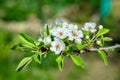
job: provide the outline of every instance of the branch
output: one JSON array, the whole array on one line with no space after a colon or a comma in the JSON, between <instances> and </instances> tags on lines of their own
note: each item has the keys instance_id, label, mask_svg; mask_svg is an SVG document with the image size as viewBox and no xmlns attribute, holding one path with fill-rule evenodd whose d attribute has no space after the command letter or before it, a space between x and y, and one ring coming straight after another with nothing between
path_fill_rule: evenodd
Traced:
<instances>
[{"instance_id":1,"label":"branch","mask_svg":"<svg viewBox=\"0 0 120 80\"><path fill-rule=\"evenodd\" d=\"M115 44L117 45L106 47L97 48L93 48L86 50L80 50L82 51L78 50L73 51L79 54L77 55L87 52L94 52L98 50L105 50L106 51L112 49L120 48L120 44Z\"/></svg>"}]
</instances>

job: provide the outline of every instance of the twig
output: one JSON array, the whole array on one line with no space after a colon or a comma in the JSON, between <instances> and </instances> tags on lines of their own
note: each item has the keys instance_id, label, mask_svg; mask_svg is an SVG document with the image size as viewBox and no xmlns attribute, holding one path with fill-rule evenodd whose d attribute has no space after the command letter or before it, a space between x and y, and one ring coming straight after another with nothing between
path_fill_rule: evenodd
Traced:
<instances>
[{"instance_id":1,"label":"twig","mask_svg":"<svg viewBox=\"0 0 120 80\"><path fill-rule=\"evenodd\" d=\"M115 44L117 45L106 47L97 48L93 48L86 50L80 50L82 51L78 50L73 51L79 54L77 55L87 52L94 52L98 50L106 50L106 51L111 49L120 48L120 44Z\"/></svg>"}]
</instances>

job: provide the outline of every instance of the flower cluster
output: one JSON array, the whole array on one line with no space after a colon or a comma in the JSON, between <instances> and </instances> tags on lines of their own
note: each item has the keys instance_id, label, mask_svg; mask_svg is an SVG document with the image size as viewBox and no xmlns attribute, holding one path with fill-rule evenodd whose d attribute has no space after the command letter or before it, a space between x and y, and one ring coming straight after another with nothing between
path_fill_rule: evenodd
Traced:
<instances>
[{"instance_id":1,"label":"flower cluster","mask_svg":"<svg viewBox=\"0 0 120 80\"><path fill-rule=\"evenodd\" d=\"M82 29L83 30L79 30L77 25L75 24L71 24L70 22L70 24L61 20L57 19L54 23L55 24L50 24L50 25L45 24L45 28L44 28L46 32L46 29L49 29L47 30L49 34L42 39L43 38L39 37L38 41L42 41L45 45L49 45L51 47L49 47L51 51L52 51L56 54L60 54L61 52L65 50L66 46L65 41L71 42L77 44L78 44L82 43L84 36L87 38L85 39L89 39L89 36L91 35L87 35L85 36L83 32L86 31L91 33L95 33L97 31L96 26L96 24L92 22L89 22L85 23L85 24ZM51 27L51 25L55 26L53 27Z\"/></svg>"},{"instance_id":2,"label":"flower cluster","mask_svg":"<svg viewBox=\"0 0 120 80\"><path fill-rule=\"evenodd\" d=\"M31 57L27 57L23 59L20 63L17 68L17 71L19 71L23 68L25 67L34 59L35 62L41 63L42 58L44 55L44 59L48 53L53 53L58 55L55 56L58 56L56 60L58 64L60 70L62 70L62 66L63 62L65 56L70 56L74 63L79 66L83 68L84 68L82 59L81 58L77 56L80 53L89 51L90 53L91 49L98 52L102 58L105 64L106 64L107 61L106 56L104 50L98 49L101 47L103 47L105 42L107 41L111 41L112 39L109 37L104 37L105 34L109 32L109 29L104 28L102 25L98 25L97 27L96 23L92 22L86 22L80 30L79 28L76 24L72 24L58 19L56 21L51 24L45 24L44 28L44 32L41 32L39 37L38 40L39 41L34 41L31 37L25 34L20 34L20 36L21 40L25 43L21 43L16 45L11 49L18 49L26 51L30 51L30 52L34 53ZM76 52L77 54L76 56ZM95 48L96 47L98 48ZM94 48L96 49L93 49Z\"/></svg>"},{"instance_id":3,"label":"flower cluster","mask_svg":"<svg viewBox=\"0 0 120 80\"><path fill-rule=\"evenodd\" d=\"M52 29L50 29L49 25L46 25L45 27L45 31L48 26L50 34L43 38L45 39L42 40L40 36L39 41L43 41L46 46L47 45L50 45L50 50L54 52L56 53L54 54L59 54L63 51L65 50L65 45L64 41L68 39L70 41L77 43L81 43L83 36L83 32L80 30L78 30L78 26L75 24L68 24L67 22L63 22L63 21L58 20L54 22L56 23ZM52 41L51 35L52 36L54 37Z\"/></svg>"}]
</instances>

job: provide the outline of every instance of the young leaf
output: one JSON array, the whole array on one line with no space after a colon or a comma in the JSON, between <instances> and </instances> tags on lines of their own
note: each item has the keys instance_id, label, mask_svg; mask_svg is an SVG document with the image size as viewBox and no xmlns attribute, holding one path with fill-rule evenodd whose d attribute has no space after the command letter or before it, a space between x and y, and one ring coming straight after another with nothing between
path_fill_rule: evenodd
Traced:
<instances>
[{"instance_id":1,"label":"young leaf","mask_svg":"<svg viewBox=\"0 0 120 80\"><path fill-rule=\"evenodd\" d=\"M104 37L103 40L106 41L112 41L112 38L108 37Z\"/></svg>"},{"instance_id":2,"label":"young leaf","mask_svg":"<svg viewBox=\"0 0 120 80\"><path fill-rule=\"evenodd\" d=\"M58 64L59 70L62 71L63 63L64 59L62 55L60 55L56 60L56 61Z\"/></svg>"},{"instance_id":3,"label":"young leaf","mask_svg":"<svg viewBox=\"0 0 120 80\"><path fill-rule=\"evenodd\" d=\"M105 52L101 50L97 50L97 51L104 62L105 66L107 64L107 60Z\"/></svg>"},{"instance_id":4,"label":"young leaf","mask_svg":"<svg viewBox=\"0 0 120 80\"><path fill-rule=\"evenodd\" d=\"M47 56L47 53L46 52L42 53L44 54L43 57L44 58L48 57Z\"/></svg>"},{"instance_id":5,"label":"young leaf","mask_svg":"<svg viewBox=\"0 0 120 80\"><path fill-rule=\"evenodd\" d=\"M90 32L88 31L84 31L85 36L86 35L90 35Z\"/></svg>"},{"instance_id":6,"label":"young leaf","mask_svg":"<svg viewBox=\"0 0 120 80\"><path fill-rule=\"evenodd\" d=\"M50 34L48 25L46 25L46 32L47 36Z\"/></svg>"},{"instance_id":7,"label":"young leaf","mask_svg":"<svg viewBox=\"0 0 120 80\"><path fill-rule=\"evenodd\" d=\"M80 68L84 68L83 62L81 57L74 55L70 55L71 58L76 65L82 67Z\"/></svg>"},{"instance_id":8,"label":"young leaf","mask_svg":"<svg viewBox=\"0 0 120 80\"><path fill-rule=\"evenodd\" d=\"M35 45L35 43L31 37L26 34L22 33L19 35L19 36L22 41L30 46L34 47Z\"/></svg>"},{"instance_id":9,"label":"young leaf","mask_svg":"<svg viewBox=\"0 0 120 80\"><path fill-rule=\"evenodd\" d=\"M27 57L23 59L18 65L16 69L18 72L20 71L28 65L32 60L32 58L31 57Z\"/></svg>"},{"instance_id":10,"label":"young leaf","mask_svg":"<svg viewBox=\"0 0 120 80\"><path fill-rule=\"evenodd\" d=\"M101 31L100 29L96 35L98 37L103 35L109 32L109 29L101 29Z\"/></svg>"},{"instance_id":11,"label":"young leaf","mask_svg":"<svg viewBox=\"0 0 120 80\"><path fill-rule=\"evenodd\" d=\"M103 47L104 45L104 41L102 37L100 41L101 41L101 42L100 46Z\"/></svg>"},{"instance_id":12,"label":"young leaf","mask_svg":"<svg viewBox=\"0 0 120 80\"><path fill-rule=\"evenodd\" d=\"M15 50L19 50L23 48L24 47L30 47L22 43L20 43L15 45L10 49Z\"/></svg>"},{"instance_id":13,"label":"young leaf","mask_svg":"<svg viewBox=\"0 0 120 80\"><path fill-rule=\"evenodd\" d=\"M10 49L14 50L18 50L22 48L18 45L20 44L17 44L15 45Z\"/></svg>"},{"instance_id":14,"label":"young leaf","mask_svg":"<svg viewBox=\"0 0 120 80\"><path fill-rule=\"evenodd\" d=\"M34 61L38 63L41 63L40 57L39 53L35 53L34 57Z\"/></svg>"},{"instance_id":15,"label":"young leaf","mask_svg":"<svg viewBox=\"0 0 120 80\"><path fill-rule=\"evenodd\" d=\"M79 50L81 50L86 46L81 43L76 45Z\"/></svg>"}]
</instances>

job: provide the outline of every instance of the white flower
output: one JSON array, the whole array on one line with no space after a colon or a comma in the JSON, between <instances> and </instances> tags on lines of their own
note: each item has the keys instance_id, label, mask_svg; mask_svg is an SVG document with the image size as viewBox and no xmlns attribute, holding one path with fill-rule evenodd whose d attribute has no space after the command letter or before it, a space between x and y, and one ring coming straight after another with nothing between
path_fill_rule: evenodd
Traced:
<instances>
[{"instance_id":1,"label":"white flower","mask_svg":"<svg viewBox=\"0 0 120 80\"><path fill-rule=\"evenodd\" d=\"M56 37L57 37L61 39L63 39L67 37L67 32L69 32L65 29L60 27L55 27L49 32Z\"/></svg>"},{"instance_id":2,"label":"white flower","mask_svg":"<svg viewBox=\"0 0 120 80\"><path fill-rule=\"evenodd\" d=\"M54 40L56 41L51 42L51 45L50 50L54 52L56 53L54 54L61 54L59 53L65 49L65 45L63 41L59 40Z\"/></svg>"},{"instance_id":3,"label":"white flower","mask_svg":"<svg viewBox=\"0 0 120 80\"><path fill-rule=\"evenodd\" d=\"M45 45L47 45L51 43L51 39L49 35L48 37L45 37L43 41Z\"/></svg>"},{"instance_id":4,"label":"white flower","mask_svg":"<svg viewBox=\"0 0 120 80\"><path fill-rule=\"evenodd\" d=\"M83 34L81 30L77 31L78 30L71 30L73 31L69 32L68 37L69 40L73 41L75 39L84 37L83 36Z\"/></svg>"},{"instance_id":5,"label":"white flower","mask_svg":"<svg viewBox=\"0 0 120 80\"><path fill-rule=\"evenodd\" d=\"M103 29L103 26L101 25L98 26L99 29Z\"/></svg>"},{"instance_id":6,"label":"white flower","mask_svg":"<svg viewBox=\"0 0 120 80\"><path fill-rule=\"evenodd\" d=\"M96 32L95 26L96 28L96 23L91 22L87 22L86 24L85 22L84 28L83 26L82 30L89 31L92 33Z\"/></svg>"}]
</instances>

